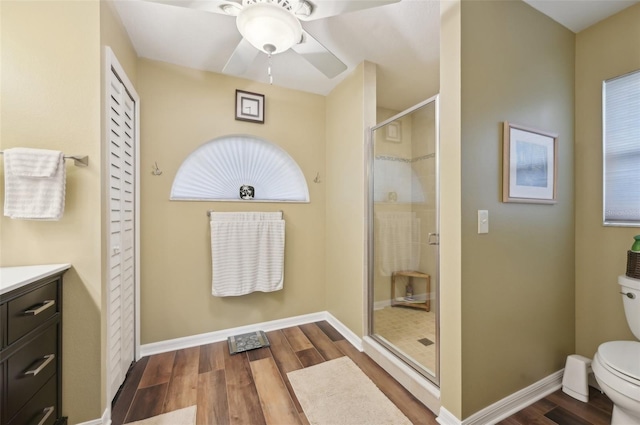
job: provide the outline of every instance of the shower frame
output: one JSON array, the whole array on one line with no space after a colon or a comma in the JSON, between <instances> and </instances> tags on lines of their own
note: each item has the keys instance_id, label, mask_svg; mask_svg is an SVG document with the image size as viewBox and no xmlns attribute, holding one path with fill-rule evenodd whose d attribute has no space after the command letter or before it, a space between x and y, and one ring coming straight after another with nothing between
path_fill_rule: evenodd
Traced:
<instances>
[{"instance_id":1,"label":"shower frame","mask_svg":"<svg viewBox=\"0 0 640 425\"><path fill-rule=\"evenodd\" d=\"M418 365L412 361L394 346L375 334L373 329L374 293L374 261L375 255L374 224L374 175L373 170L375 155L375 132L392 122L404 117L434 102L435 158L435 210L436 244L439 248L440 240L440 160L439 97L439 93L371 127L368 134L369 139L367 157L367 180L368 190L367 213L367 310L367 326L366 335L383 347L390 353L435 385L439 387L440 379L440 305L439 301L440 287L440 251L438 247L435 256L436 270L432 285L436 297L432 300L436 307L435 328L436 340L436 359L433 374L429 373L426 368ZM429 237L427 243L432 245Z\"/></svg>"}]
</instances>

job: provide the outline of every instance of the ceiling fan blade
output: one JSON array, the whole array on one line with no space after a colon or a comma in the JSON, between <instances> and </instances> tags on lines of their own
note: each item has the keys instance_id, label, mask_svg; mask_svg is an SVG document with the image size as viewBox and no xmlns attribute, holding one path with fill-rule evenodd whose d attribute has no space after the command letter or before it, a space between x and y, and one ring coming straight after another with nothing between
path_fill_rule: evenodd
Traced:
<instances>
[{"instance_id":1,"label":"ceiling fan blade","mask_svg":"<svg viewBox=\"0 0 640 425\"><path fill-rule=\"evenodd\" d=\"M222 10L222 6L229 5L234 9L241 10L241 5L236 1L214 0L145 0L151 2L174 6L182 7L197 10L199 10L226 15L230 14Z\"/></svg>"},{"instance_id":2,"label":"ceiling fan blade","mask_svg":"<svg viewBox=\"0 0 640 425\"><path fill-rule=\"evenodd\" d=\"M308 16L300 15L296 15L300 20L305 21L315 20L329 17L360 10L382 6L399 2L401 0L313 0L309 2L312 4L312 13Z\"/></svg>"},{"instance_id":3,"label":"ceiling fan blade","mask_svg":"<svg viewBox=\"0 0 640 425\"><path fill-rule=\"evenodd\" d=\"M333 78L347 69L347 66L317 40L308 33L307 31L303 30L303 41L300 43L293 46L292 49L299 54L310 63L329 78Z\"/></svg>"},{"instance_id":4,"label":"ceiling fan blade","mask_svg":"<svg viewBox=\"0 0 640 425\"><path fill-rule=\"evenodd\" d=\"M259 53L257 49L249 43L246 39L242 38L240 42L225 65L222 71L224 74L237 75L241 75L245 73L250 65Z\"/></svg>"}]
</instances>

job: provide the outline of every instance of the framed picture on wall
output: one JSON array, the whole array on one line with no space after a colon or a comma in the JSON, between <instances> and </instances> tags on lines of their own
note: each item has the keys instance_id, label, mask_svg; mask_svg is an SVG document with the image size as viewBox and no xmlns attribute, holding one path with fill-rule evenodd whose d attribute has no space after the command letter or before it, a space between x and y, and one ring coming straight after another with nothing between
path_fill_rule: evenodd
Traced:
<instances>
[{"instance_id":1,"label":"framed picture on wall","mask_svg":"<svg viewBox=\"0 0 640 425\"><path fill-rule=\"evenodd\" d=\"M504 122L503 131L503 202L532 203L552 204L557 202L557 171L558 167L557 160L557 134L546 132L507 122Z\"/></svg>"},{"instance_id":2,"label":"framed picture on wall","mask_svg":"<svg viewBox=\"0 0 640 425\"><path fill-rule=\"evenodd\" d=\"M236 90L235 117L236 120L247 121L259 123L264 123L264 106L265 96L261 94L253 93L240 90Z\"/></svg>"}]
</instances>

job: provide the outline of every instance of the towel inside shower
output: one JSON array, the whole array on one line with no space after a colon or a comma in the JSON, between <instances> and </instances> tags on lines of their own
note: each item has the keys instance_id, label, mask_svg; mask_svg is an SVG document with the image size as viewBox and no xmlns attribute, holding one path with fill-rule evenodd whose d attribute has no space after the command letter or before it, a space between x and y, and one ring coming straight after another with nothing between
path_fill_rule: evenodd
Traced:
<instances>
[{"instance_id":1,"label":"towel inside shower","mask_svg":"<svg viewBox=\"0 0 640 425\"><path fill-rule=\"evenodd\" d=\"M377 261L380 273L384 276L390 276L394 271L403 270L418 270L420 261L420 219L416 217L415 212L377 212L375 226L376 231L375 238L376 243Z\"/></svg>"},{"instance_id":2,"label":"towel inside shower","mask_svg":"<svg viewBox=\"0 0 640 425\"><path fill-rule=\"evenodd\" d=\"M284 264L285 224L281 212L275 213L256 212L252 213L245 212L237 213L218 213L212 212L211 217L212 294L219 297L244 295L253 292L270 292L283 289L284 279Z\"/></svg>"}]
</instances>

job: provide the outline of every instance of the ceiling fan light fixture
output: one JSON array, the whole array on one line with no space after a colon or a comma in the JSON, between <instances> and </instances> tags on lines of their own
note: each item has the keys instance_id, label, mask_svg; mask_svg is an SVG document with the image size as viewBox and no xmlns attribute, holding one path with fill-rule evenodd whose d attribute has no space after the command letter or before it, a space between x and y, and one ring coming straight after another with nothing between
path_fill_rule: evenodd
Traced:
<instances>
[{"instance_id":1,"label":"ceiling fan light fixture","mask_svg":"<svg viewBox=\"0 0 640 425\"><path fill-rule=\"evenodd\" d=\"M302 35L302 28L300 23L296 17L290 12L277 5L270 3L262 2L246 6L241 10L236 19L238 29L244 38L255 47L265 53L270 54L275 54L283 52L300 42Z\"/></svg>"}]
</instances>

